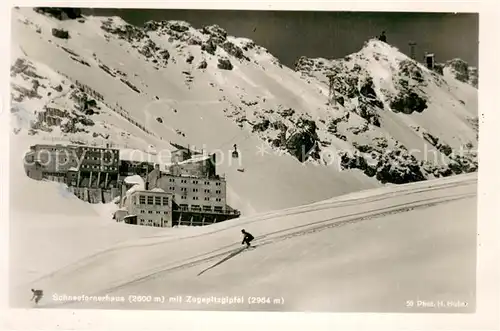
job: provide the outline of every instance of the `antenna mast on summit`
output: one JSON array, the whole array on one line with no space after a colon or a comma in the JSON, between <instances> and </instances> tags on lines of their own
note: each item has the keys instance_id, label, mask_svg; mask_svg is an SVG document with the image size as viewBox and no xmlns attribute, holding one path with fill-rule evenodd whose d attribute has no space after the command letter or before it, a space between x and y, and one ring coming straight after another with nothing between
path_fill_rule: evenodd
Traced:
<instances>
[{"instance_id":1,"label":"antenna mast on summit","mask_svg":"<svg viewBox=\"0 0 500 331\"><path fill-rule=\"evenodd\" d=\"M410 50L410 56L414 61L415 59L415 47L417 44L416 42L412 41L409 42Z\"/></svg>"},{"instance_id":2,"label":"antenna mast on summit","mask_svg":"<svg viewBox=\"0 0 500 331\"><path fill-rule=\"evenodd\" d=\"M328 103L331 105L335 105L336 102L335 97L334 82L334 78L333 74L330 74L327 76L329 80L329 92Z\"/></svg>"}]
</instances>

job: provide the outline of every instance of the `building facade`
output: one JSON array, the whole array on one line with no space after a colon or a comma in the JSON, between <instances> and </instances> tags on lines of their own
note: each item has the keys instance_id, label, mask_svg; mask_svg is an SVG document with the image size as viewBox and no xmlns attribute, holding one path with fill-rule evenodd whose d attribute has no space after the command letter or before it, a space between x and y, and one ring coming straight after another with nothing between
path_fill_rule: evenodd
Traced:
<instances>
[{"instance_id":1,"label":"building facade","mask_svg":"<svg viewBox=\"0 0 500 331\"><path fill-rule=\"evenodd\" d=\"M239 217L240 213L227 205L226 196L226 181L224 177L216 174L215 161L215 155L206 156L200 155L193 158L171 165L167 168L167 172L163 172L157 167L147 175L145 180L148 188L159 188L168 193L172 194L173 204L173 225L205 225L223 221L234 218Z\"/></svg>"},{"instance_id":2,"label":"building facade","mask_svg":"<svg viewBox=\"0 0 500 331\"><path fill-rule=\"evenodd\" d=\"M137 225L160 227L172 227L172 204L173 200L171 194L160 190L154 190L150 191L140 190L132 193L124 202L124 206L128 212L128 216L132 216L136 217Z\"/></svg>"},{"instance_id":3,"label":"building facade","mask_svg":"<svg viewBox=\"0 0 500 331\"><path fill-rule=\"evenodd\" d=\"M205 178L182 176L176 176L168 174L162 174L155 183L150 183L151 188L157 187L173 195L174 201L179 210L188 210L208 212L217 212L222 213L226 211L226 182L224 178Z\"/></svg>"},{"instance_id":4,"label":"building facade","mask_svg":"<svg viewBox=\"0 0 500 331\"><path fill-rule=\"evenodd\" d=\"M108 189L111 188L116 188L118 185L120 161L118 149L103 148L90 146L77 146L75 149L75 154L79 162L79 166L71 169L68 174L68 185L79 187L100 188Z\"/></svg>"},{"instance_id":5,"label":"building facade","mask_svg":"<svg viewBox=\"0 0 500 331\"><path fill-rule=\"evenodd\" d=\"M90 146L70 145L64 145L60 144L52 145L38 144L30 147L29 151L25 154L24 163L27 176L36 180L42 180L44 179L57 182L66 183L73 193L81 199L93 203L103 202L106 203L112 200L119 195L118 184L118 177L120 160L117 149L102 148Z\"/></svg>"},{"instance_id":6,"label":"building facade","mask_svg":"<svg viewBox=\"0 0 500 331\"><path fill-rule=\"evenodd\" d=\"M78 159L75 146L71 145L64 145L60 144L54 145L37 144L30 147L30 151L27 152L25 156L25 168L39 167L44 174L49 176L53 175L65 177L65 173L70 169L78 165Z\"/></svg>"},{"instance_id":7,"label":"building facade","mask_svg":"<svg viewBox=\"0 0 500 331\"><path fill-rule=\"evenodd\" d=\"M142 177L146 176L148 173L154 169L154 164L150 162L139 162L127 160L120 160L119 170L120 178L121 180L128 176L139 175Z\"/></svg>"}]
</instances>

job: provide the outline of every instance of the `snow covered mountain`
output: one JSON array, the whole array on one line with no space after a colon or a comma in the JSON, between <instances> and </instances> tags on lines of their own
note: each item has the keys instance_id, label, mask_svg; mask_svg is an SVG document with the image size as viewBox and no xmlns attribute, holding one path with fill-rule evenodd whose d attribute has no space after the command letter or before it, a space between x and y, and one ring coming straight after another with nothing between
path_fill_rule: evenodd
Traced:
<instances>
[{"instance_id":1,"label":"snow covered mountain","mask_svg":"<svg viewBox=\"0 0 500 331\"><path fill-rule=\"evenodd\" d=\"M335 100L338 108L342 107L362 123L353 130L351 126L343 123L352 121L351 117L347 116L333 120L330 127L337 137L351 142L355 149L362 153L375 153L377 161L387 156L392 162L385 162L399 165L413 178L409 179L404 176L396 176L392 180L412 181L432 174L437 177L450 175L452 173L475 171L477 167L477 153L462 153L477 148L477 89L458 81L449 75L441 76L403 54L394 47L377 40L371 40L366 43L361 51L337 60L299 58L295 68L305 77L313 77L328 86L331 77L335 91L332 96ZM394 171L385 175L378 162L375 167L367 165L368 157L351 157L346 160L349 166L361 168L368 174L381 174L382 178L394 177ZM405 158L404 162L394 161L400 157Z\"/></svg>"},{"instance_id":2,"label":"snow covered mountain","mask_svg":"<svg viewBox=\"0 0 500 331\"><path fill-rule=\"evenodd\" d=\"M467 62L459 58L455 58L443 64L440 64L440 71L443 75L447 75L452 77L462 82L468 83L476 88L478 87L478 71L477 67L470 66Z\"/></svg>"},{"instance_id":3,"label":"snow covered mountain","mask_svg":"<svg viewBox=\"0 0 500 331\"><path fill-rule=\"evenodd\" d=\"M147 22L142 29L128 24L118 17L78 17L62 20L29 8L13 10L12 96L15 133L33 135L41 140L73 141L100 144L110 143L121 148L138 149L153 155L170 149L169 141L220 152L218 169L226 175L228 186L228 203L246 214L295 206L390 183L400 184L477 170L477 155L473 152L477 146L477 90L450 77L431 72L385 43L371 40L357 53L340 60L299 59L296 71L284 66L266 50L248 39L229 36L217 25L196 29L186 22L175 21ZM335 72L335 105L328 104L329 91L326 75ZM229 156L235 143L241 157L236 160Z\"/></svg>"}]
</instances>

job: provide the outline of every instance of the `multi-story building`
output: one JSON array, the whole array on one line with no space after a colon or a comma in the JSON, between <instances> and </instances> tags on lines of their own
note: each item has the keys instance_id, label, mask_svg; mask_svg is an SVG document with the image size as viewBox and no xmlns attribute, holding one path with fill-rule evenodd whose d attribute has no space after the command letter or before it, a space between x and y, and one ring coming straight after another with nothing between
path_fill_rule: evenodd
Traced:
<instances>
[{"instance_id":1,"label":"multi-story building","mask_svg":"<svg viewBox=\"0 0 500 331\"><path fill-rule=\"evenodd\" d=\"M127 160L120 160L119 170L120 178L121 180L129 176L138 175L142 177L146 176L150 172L154 169L154 164L150 162L142 161L144 162L139 162Z\"/></svg>"},{"instance_id":2,"label":"multi-story building","mask_svg":"<svg viewBox=\"0 0 500 331\"><path fill-rule=\"evenodd\" d=\"M25 166L26 174L31 178L37 180L47 179L48 180L66 183L69 187L70 191L80 198L91 203L100 202L108 202L120 194L118 187L119 159L118 150L106 148L100 148L91 146L69 145L46 145L38 144L31 147L29 152L25 156Z\"/></svg>"},{"instance_id":3,"label":"multi-story building","mask_svg":"<svg viewBox=\"0 0 500 331\"><path fill-rule=\"evenodd\" d=\"M173 218L174 224L179 224L185 222L192 224L208 224L234 218L239 216L239 212L228 206L226 202L226 181L224 177L216 175L215 166L215 155L209 156L200 156L171 165L167 168L167 172L163 172L157 167L146 176L146 185L149 189L156 188L160 188L164 191L172 194L173 200Z\"/></svg>"},{"instance_id":4,"label":"multi-story building","mask_svg":"<svg viewBox=\"0 0 500 331\"><path fill-rule=\"evenodd\" d=\"M77 167L72 168L68 175L68 185L79 187L100 188L116 188L118 185L118 179L120 162L118 149L103 148L91 146L75 146L75 154L79 163Z\"/></svg>"},{"instance_id":5,"label":"multi-story building","mask_svg":"<svg viewBox=\"0 0 500 331\"><path fill-rule=\"evenodd\" d=\"M78 163L78 158L75 150L75 146L58 144L54 145L37 144L30 147L30 151L25 154L25 168L27 175L31 178L40 180L44 178L55 181L64 182L66 181L66 173L71 169L77 167Z\"/></svg>"},{"instance_id":6,"label":"multi-story building","mask_svg":"<svg viewBox=\"0 0 500 331\"><path fill-rule=\"evenodd\" d=\"M226 209L226 183L225 179L221 177L217 178L205 178L182 176L175 176L168 174L163 174L154 185L152 182L150 187L156 187L160 188L166 192L171 193L177 206L182 210L188 210L212 212L224 212Z\"/></svg>"},{"instance_id":7,"label":"multi-story building","mask_svg":"<svg viewBox=\"0 0 500 331\"><path fill-rule=\"evenodd\" d=\"M46 145L38 144L31 147L29 152L25 156L25 165L28 176L35 178L41 172L43 178L59 181L67 182L68 185L78 187L106 188L110 187L117 186L119 163L120 165L118 150L116 149L102 148L89 146L67 145L58 144L56 145Z\"/></svg>"},{"instance_id":8,"label":"multi-story building","mask_svg":"<svg viewBox=\"0 0 500 331\"><path fill-rule=\"evenodd\" d=\"M128 223L147 226L160 227L172 227L172 194L165 192L160 189L155 189L150 191L144 190L135 191L128 196L123 203L127 212L121 216L118 220L129 219Z\"/></svg>"}]
</instances>

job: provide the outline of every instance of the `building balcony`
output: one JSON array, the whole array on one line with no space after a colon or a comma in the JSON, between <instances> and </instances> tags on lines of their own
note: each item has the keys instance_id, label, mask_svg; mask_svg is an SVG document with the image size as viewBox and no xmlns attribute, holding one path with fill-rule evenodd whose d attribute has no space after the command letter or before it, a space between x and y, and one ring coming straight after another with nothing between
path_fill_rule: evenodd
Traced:
<instances>
[{"instance_id":1,"label":"building balcony","mask_svg":"<svg viewBox=\"0 0 500 331\"><path fill-rule=\"evenodd\" d=\"M225 209L223 208L219 209L213 208L209 210L202 207L176 206L178 207L174 207L173 211L176 212L186 212L193 213L212 214L216 214L235 215L240 215L240 212L228 206L227 205Z\"/></svg>"}]
</instances>

